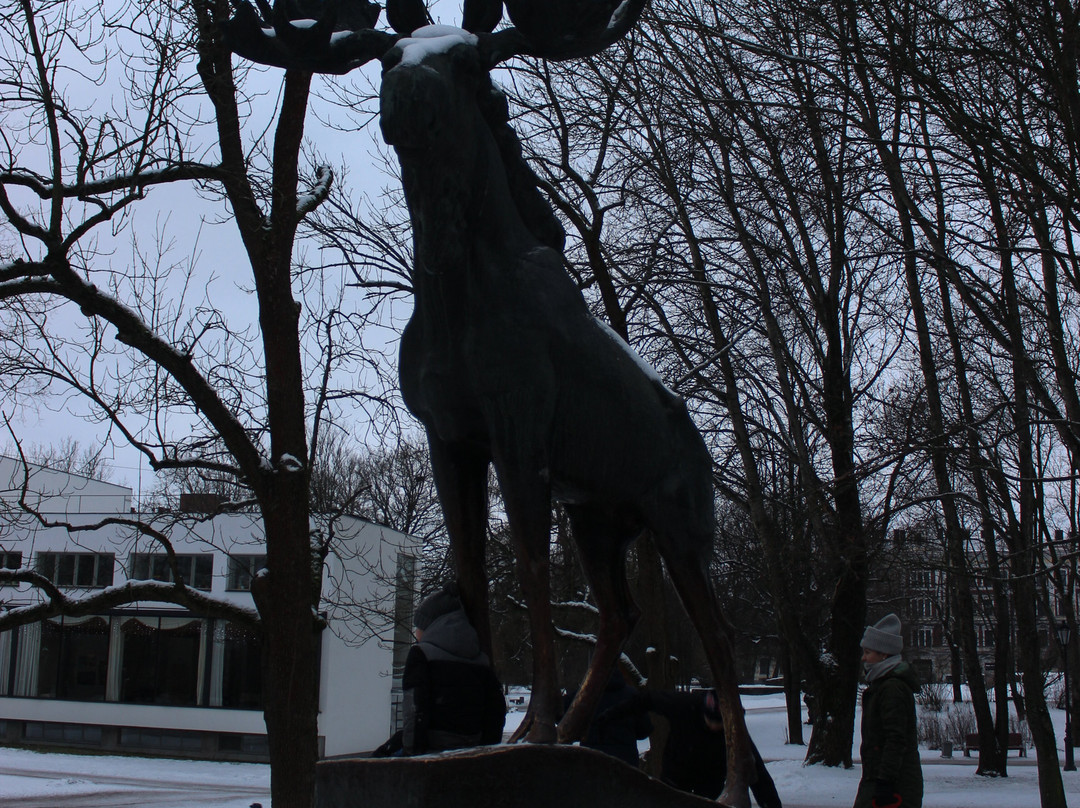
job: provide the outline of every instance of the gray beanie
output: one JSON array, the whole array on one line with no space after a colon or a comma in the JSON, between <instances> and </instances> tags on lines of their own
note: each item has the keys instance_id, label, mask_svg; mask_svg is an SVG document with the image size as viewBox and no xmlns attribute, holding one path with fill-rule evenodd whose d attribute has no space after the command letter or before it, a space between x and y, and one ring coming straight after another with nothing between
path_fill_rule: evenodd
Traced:
<instances>
[{"instance_id":1,"label":"gray beanie","mask_svg":"<svg viewBox=\"0 0 1080 808\"><path fill-rule=\"evenodd\" d=\"M425 631L436 618L463 608L455 585L450 585L434 593L426 598L416 610L413 622L415 627Z\"/></svg>"},{"instance_id":2,"label":"gray beanie","mask_svg":"<svg viewBox=\"0 0 1080 808\"><path fill-rule=\"evenodd\" d=\"M867 626L861 642L861 647L884 653L890 656L900 654L903 649L903 639L901 633L901 624L897 615L890 613L884 617L873 626Z\"/></svg>"}]
</instances>

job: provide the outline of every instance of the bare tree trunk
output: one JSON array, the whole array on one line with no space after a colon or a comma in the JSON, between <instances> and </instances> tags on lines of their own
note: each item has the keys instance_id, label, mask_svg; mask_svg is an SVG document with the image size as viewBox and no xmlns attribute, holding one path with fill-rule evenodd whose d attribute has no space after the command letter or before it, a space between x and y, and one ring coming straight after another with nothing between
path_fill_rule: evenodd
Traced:
<instances>
[{"instance_id":1,"label":"bare tree trunk","mask_svg":"<svg viewBox=\"0 0 1080 808\"><path fill-rule=\"evenodd\" d=\"M284 505L267 512L267 575L253 582L252 593L263 621L265 646L263 656L264 710L270 759L272 804L304 808L311 805L314 797L315 767L318 757L318 662L320 654L320 637L312 611L313 579L306 512L306 507L299 508ZM296 609L295 603L307 601L303 610Z\"/></svg>"},{"instance_id":2,"label":"bare tree trunk","mask_svg":"<svg viewBox=\"0 0 1080 808\"><path fill-rule=\"evenodd\" d=\"M801 680L797 665L785 645L781 652L781 660L784 682L785 704L787 720L787 744L803 745L802 699Z\"/></svg>"},{"instance_id":3,"label":"bare tree trunk","mask_svg":"<svg viewBox=\"0 0 1080 808\"><path fill-rule=\"evenodd\" d=\"M1017 632L1017 660L1022 671L1026 715L1037 757L1042 808L1067 808L1054 735L1043 688L1036 608L1037 598L1035 580L1037 544L1036 531L1037 506L1034 485L1036 474L1033 456L1033 439L1027 381L1031 376L1025 362L1023 329L1010 251L1002 250L1002 287L1008 336L1014 348L1011 355L1013 394L1012 412L1019 458L1019 529L1006 537L1012 554L1011 562L1013 601Z\"/></svg>"},{"instance_id":4,"label":"bare tree trunk","mask_svg":"<svg viewBox=\"0 0 1080 808\"><path fill-rule=\"evenodd\" d=\"M310 522L310 489L298 307L292 293L292 256L298 222L299 157L309 96L311 73L287 70L273 143L270 212L266 218L259 209L247 174L229 51L224 45L220 25L231 13L226 0L202 0L194 5L199 21L199 71L216 111L219 141L227 176L224 184L250 261L258 303L265 373L270 469L246 457L236 458L259 501L266 533L267 575L253 583L252 593L264 625L264 709L270 757L272 802L280 808L308 808L314 800L315 764L318 758L318 618L321 558L313 551Z\"/></svg>"}]
</instances>

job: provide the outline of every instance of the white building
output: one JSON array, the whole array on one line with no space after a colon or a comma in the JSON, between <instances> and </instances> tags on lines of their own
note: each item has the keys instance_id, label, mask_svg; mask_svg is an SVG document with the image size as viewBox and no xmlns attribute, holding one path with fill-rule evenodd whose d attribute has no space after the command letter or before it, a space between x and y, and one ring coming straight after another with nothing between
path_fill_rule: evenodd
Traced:
<instances>
[{"instance_id":1,"label":"white building","mask_svg":"<svg viewBox=\"0 0 1080 808\"><path fill-rule=\"evenodd\" d=\"M144 602L77 618L53 618L0 633L0 743L36 743L219 758L256 759L266 757L265 727L261 707L260 643L256 634L244 627L168 604ZM401 667L410 637L416 543L411 537L349 516L333 522L335 538L324 575L322 610L328 625L321 638L319 735L322 755L332 756L374 749L395 729ZM134 579L173 580L161 547L125 524L109 524L94 530L71 530L119 517L134 518L130 488L31 466L28 478L20 462L0 457L0 568L31 568L49 578L69 597L84 595ZM171 540L186 583L212 596L254 609L249 584L266 559L261 518L253 513L206 516L185 512L142 515ZM0 614L40 598L27 584L0 584ZM48 526L26 515L17 505L20 497L43 516Z\"/></svg>"}]
</instances>

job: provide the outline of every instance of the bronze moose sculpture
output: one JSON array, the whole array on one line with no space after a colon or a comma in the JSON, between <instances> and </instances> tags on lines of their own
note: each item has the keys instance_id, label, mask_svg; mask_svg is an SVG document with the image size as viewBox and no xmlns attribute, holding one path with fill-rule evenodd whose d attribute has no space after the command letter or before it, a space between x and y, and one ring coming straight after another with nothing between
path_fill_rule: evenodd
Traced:
<instances>
[{"instance_id":1,"label":"bronze moose sculpture","mask_svg":"<svg viewBox=\"0 0 1080 808\"><path fill-rule=\"evenodd\" d=\"M402 335L399 373L404 402L426 428L435 478L466 608L490 651L485 545L488 467L493 464L502 491L531 629L534 674L531 705L522 728L530 742L575 741L582 736L637 614L627 583L624 558L627 545L643 531L650 530L709 660L725 721L728 778L720 802L746 808L753 765L733 663L733 635L706 574L715 530L711 458L682 401L613 331L590 314L580 292L562 266L563 229L540 193L508 118L506 100L491 82L490 69L517 54L564 60L599 53L632 28L648 0L464 0L464 28L424 27L427 12L420 0L388 0L387 13L398 34L374 30L379 8L363 0L279 0L272 7L260 0L258 10L242 2L227 34L234 52L260 63L339 74L379 57L384 63L379 115L384 138L398 154L414 239L414 313ZM573 704L559 723L548 561L552 499L563 504L601 616L595 654ZM504 6L513 26L494 31ZM317 12L315 21L297 22L303 12Z\"/></svg>"}]
</instances>

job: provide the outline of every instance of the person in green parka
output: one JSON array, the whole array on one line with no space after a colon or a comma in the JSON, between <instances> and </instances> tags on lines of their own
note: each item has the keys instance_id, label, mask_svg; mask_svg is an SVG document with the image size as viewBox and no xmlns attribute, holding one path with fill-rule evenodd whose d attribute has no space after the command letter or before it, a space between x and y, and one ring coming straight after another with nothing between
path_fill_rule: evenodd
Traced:
<instances>
[{"instance_id":1,"label":"person in green parka","mask_svg":"<svg viewBox=\"0 0 1080 808\"><path fill-rule=\"evenodd\" d=\"M921 686L913 668L901 659L903 644L900 619L894 614L889 614L874 625L866 628L862 641L862 660L868 685L862 696L861 748L862 775L853 808L922 808L923 782L917 737L915 694Z\"/></svg>"}]
</instances>

